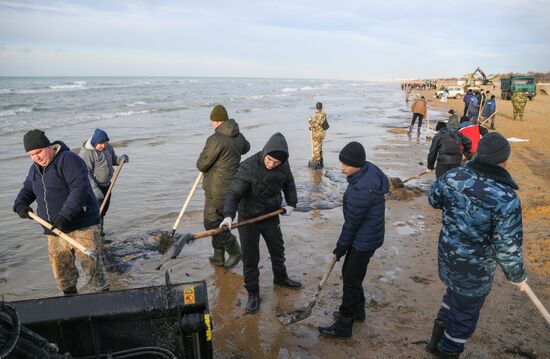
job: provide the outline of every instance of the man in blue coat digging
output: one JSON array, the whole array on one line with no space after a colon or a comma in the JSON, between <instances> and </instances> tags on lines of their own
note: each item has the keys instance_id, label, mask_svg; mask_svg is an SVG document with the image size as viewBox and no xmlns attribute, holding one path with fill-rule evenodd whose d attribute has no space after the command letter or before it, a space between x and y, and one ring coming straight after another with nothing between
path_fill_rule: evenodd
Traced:
<instances>
[{"instance_id":1,"label":"man in blue coat digging","mask_svg":"<svg viewBox=\"0 0 550 359\"><path fill-rule=\"evenodd\" d=\"M343 205L344 223L336 247L333 252L337 259L346 256L342 267L343 287L342 303L338 311L334 312L335 321L332 325L318 328L321 334L328 337L343 338L351 338L353 321L365 321L365 298L362 284L365 277L370 259L374 254L375 250L383 245L385 230L385 195L389 189L389 182L386 175L375 165L367 161L364 147L359 143L354 141L346 145L340 152L341 171L347 176L348 186L344 194Z\"/></svg>"}]
</instances>

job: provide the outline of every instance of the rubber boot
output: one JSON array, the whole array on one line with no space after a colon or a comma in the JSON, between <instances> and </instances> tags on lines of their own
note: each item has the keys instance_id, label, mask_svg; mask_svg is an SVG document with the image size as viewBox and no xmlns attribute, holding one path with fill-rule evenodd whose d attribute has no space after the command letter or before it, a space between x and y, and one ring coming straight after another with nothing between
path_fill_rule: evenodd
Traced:
<instances>
[{"instance_id":1,"label":"rubber boot","mask_svg":"<svg viewBox=\"0 0 550 359\"><path fill-rule=\"evenodd\" d=\"M63 290L64 297L65 296L73 296L78 295L78 292L76 286L74 286Z\"/></svg>"},{"instance_id":2,"label":"rubber boot","mask_svg":"<svg viewBox=\"0 0 550 359\"><path fill-rule=\"evenodd\" d=\"M242 258L242 255L240 246L235 236L232 235L233 241L233 243L226 247L226 250L229 255L229 256L226 261L225 260L224 266L226 269L230 269L237 265Z\"/></svg>"},{"instance_id":3,"label":"rubber boot","mask_svg":"<svg viewBox=\"0 0 550 359\"><path fill-rule=\"evenodd\" d=\"M352 334L353 319L341 316L339 319L334 322L331 326L325 327L321 326L317 328L321 335L328 337L335 338L351 338Z\"/></svg>"},{"instance_id":4,"label":"rubber boot","mask_svg":"<svg viewBox=\"0 0 550 359\"><path fill-rule=\"evenodd\" d=\"M424 349L431 354L435 355L439 355L440 351L438 345L443 335L446 326L446 322L436 319L435 318L430 341Z\"/></svg>"},{"instance_id":5,"label":"rubber boot","mask_svg":"<svg viewBox=\"0 0 550 359\"><path fill-rule=\"evenodd\" d=\"M409 126L409 129L407 133L408 134L410 135L411 134L413 129L412 130L412 126L413 125Z\"/></svg>"},{"instance_id":6,"label":"rubber boot","mask_svg":"<svg viewBox=\"0 0 550 359\"><path fill-rule=\"evenodd\" d=\"M458 359L460 355L460 353L454 353L440 352L439 354L439 358L446 359Z\"/></svg>"},{"instance_id":7,"label":"rubber boot","mask_svg":"<svg viewBox=\"0 0 550 359\"><path fill-rule=\"evenodd\" d=\"M209 259L210 263L217 266L224 266L225 258L225 250L222 248L219 249L215 248L214 247L214 252L213 256L210 256Z\"/></svg>"},{"instance_id":8,"label":"rubber boot","mask_svg":"<svg viewBox=\"0 0 550 359\"><path fill-rule=\"evenodd\" d=\"M245 310L247 314L253 314L257 313L260 309L261 299L259 295L259 293L249 293L248 295L248 299Z\"/></svg>"}]
</instances>

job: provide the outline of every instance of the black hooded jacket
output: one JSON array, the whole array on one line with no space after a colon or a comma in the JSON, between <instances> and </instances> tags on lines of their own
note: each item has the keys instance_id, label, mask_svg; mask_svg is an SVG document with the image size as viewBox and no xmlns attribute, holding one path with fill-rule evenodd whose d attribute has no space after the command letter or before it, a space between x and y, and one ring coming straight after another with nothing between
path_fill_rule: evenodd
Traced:
<instances>
[{"instance_id":1,"label":"black hooded jacket","mask_svg":"<svg viewBox=\"0 0 550 359\"><path fill-rule=\"evenodd\" d=\"M284 194L286 202L290 206L296 207L297 201L297 194L294 179L287 159L274 169L268 170L264 164L264 157L268 154L275 151L281 151L287 154L288 159L288 147L284 136L280 133L274 133L261 151L248 158L241 163L225 196L223 216L234 218L238 208L240 220L253 218L281 208L282 202L281 190Z\"/></svg>"},{"instance_id":2,"label":"black hooded jacket","mask_svg":"<svg viewBox=\"0 0 550 359\"><path fill-rule=\"evenodd\" d=\"M462 155L463 153L468 157L471 151L472 142L463 134L453 129L449 129L448 127L444 127L433 137L427 160L427 168L433 170L437 159L438 164L461 164L462 160Z\"/></svg>"}]
</instances>

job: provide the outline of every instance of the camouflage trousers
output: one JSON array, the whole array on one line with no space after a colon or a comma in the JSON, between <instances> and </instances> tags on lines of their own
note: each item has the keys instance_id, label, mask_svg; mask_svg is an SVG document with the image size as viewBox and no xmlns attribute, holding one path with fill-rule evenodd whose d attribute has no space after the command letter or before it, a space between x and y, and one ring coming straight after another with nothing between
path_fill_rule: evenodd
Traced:
<instances>
[{"instance_id":1,"label":"camouflage trousers","mask_svg":"<svg viewBox=\"0 0 550 359\"><path fill-rule=\"evenodd\" d=\"M520 119L523 119L524 111L525 106L524 106L513 104L513 118L515 119L519 116Z\"/></svg>"},{"instance_id":2,"label":"camouflage trousers","mask_svg":"<svg viewBox=\"0 0 550 359\"><path fill-rule=\"evenodd\" d=\"M319 162L322 158L322 146L324 138L322 137L313 137L312 140L312 161L315 162Z\"/></svg>"},{"instance_id":3,"label":"camouflage trousers","mask_svg":"<svg viewBox=\"0 0 550 359\"><path fill-rule=\"evenodd\" d=\"M48 235L48 251L53 272L56 281L59 288L64 291L77 286L79 275L75 262L76 256L80 260L81 266L87 277L89 284L99 290L109 290L109 284L107 281L105 269L99 252L100 244L99 225L94 225L80 230L76 230L66 233L66 234L89 250L97 255L97 260L93 259L72 246L66 241L58 236Z\"/></svg>"}]
</instances>

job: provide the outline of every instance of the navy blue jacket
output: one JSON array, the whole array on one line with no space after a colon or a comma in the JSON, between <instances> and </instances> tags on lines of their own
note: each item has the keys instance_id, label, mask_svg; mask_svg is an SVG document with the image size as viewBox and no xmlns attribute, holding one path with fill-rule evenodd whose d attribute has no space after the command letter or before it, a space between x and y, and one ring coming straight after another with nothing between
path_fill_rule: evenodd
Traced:
<instances>
[{"instance_id":1,"label":"navy blue jacket","mask_svg":"<svg viewBox=\"0 0 550 359\"><path fill-rule=\"evenodd\" d=\"M31 167L27 177L14 203L14 212L19 205L29 205L36 200L37 204L37 215L47 221L53 224L58 218L62 217L69 221L67 232L88 227L99 223L99 209L97 200L94 195L88 178L88 170L83 160L77 155L71 152L69 148L61 141L56 141L52 145L56 151L56 155L44 169L35 163ZM54 234L50 231L45 229L43 233Z\"/></svg>"},{"instance_id":2,"label":"navy blue jacket","mask_svg":"<svg viewBox=\"0 0 550 359\"><path fill-rule=\"evenodd\" d=\"M389 182L386 175L375 165L367 161L359 171L347 178L349 184L345 192L343 200L343 206L344 222L340 236L336 245L342 250L348 250L353 247L356 251L372 251L377 249L383 244L385 231L385 195L389 189Z\"/></svg>"}]
</instances>

